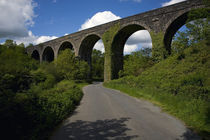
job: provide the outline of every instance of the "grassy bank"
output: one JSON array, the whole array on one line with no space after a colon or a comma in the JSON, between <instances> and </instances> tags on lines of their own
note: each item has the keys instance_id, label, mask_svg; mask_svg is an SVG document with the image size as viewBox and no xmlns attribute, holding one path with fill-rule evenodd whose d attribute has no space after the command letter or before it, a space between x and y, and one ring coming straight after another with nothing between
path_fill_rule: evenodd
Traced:
<instances>
[{"instance_id":1,"label":"grassy bank","mask_svg":"<svg viewBox=\"0 0 210 140\"><path fill-rule=\"evenodd\" d=\"M117 89L122 91L130 95L138 98L142 98L150 101L162 107L164 111L166 111L180 119L184 121L188 127L196 131L205 138L209 137L210 129L210 68L210 48L203 43L201 44L196 44L201 47L196 47L196 46L186 49L183 53L172 56L160 62L142 73L137 77L130 76L124 77L120 79L105 83L103 84L107 87Z\"/></svg>"},{"instance_id":2,"label":"grassy bank","mask_svg":"<svg viewBox=\"0 0 210 140\"><path fill-rule=\"evenodd\" d=\"M3 128L2 133L3 131L4 136L0 136L6 139L18 139L25 140L23 139L29 140L46 139L50 133L50 131L64 119L74 110L76 105L78 105L83 95L81 88L85 85L84 83L80 84L76 84L71 81L64 80L58 83L52 88L44 90L39 86L35 86L30 90L27 91L27 93L19 93L12 99L10 99L10 102L5 102L5 108L1 108L1 114L0 120L4 120L3 122L1 121L1 128ZM13 134L8 134L9 131Z\"/></svg>"}]
</instances>

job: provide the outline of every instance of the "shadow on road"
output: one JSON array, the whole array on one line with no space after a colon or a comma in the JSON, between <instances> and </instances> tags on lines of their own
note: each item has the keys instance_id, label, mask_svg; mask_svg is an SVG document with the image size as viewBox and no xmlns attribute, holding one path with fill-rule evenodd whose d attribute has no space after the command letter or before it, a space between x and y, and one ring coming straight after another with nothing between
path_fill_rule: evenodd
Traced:
<instances>
[{"instance_id":1,"label":"shadow on road","mask_svg":"<svg viewBox=\"0 0 210 140\"><path fill-rule=\"evenodd\" d=\"M196 134L190 130L188 130L180 137L184 140L201 140L201 138ZM177 140L179 140L178 138Z\"/></svg>"},{"instance_id":2,"label":"shadow on road","mask_svg":"<svg viewBox=\"0 0 210 140\"><path fill-rule=\"evenodd\" d=\"M94 122L84 121L78 120L69 124L64 127L65 132L64 133L66 134L62 134L63 136L63 140L75 139L78 140L106 140L111 139L118 140L116 139L123 140L129 140L139 137L136 135L132 136L128 136L125 132L131 130L127 128L125 122L129 120L129 118L122 118L120 119L114 119L98 120Z\"/></svg>"}]
</instances>

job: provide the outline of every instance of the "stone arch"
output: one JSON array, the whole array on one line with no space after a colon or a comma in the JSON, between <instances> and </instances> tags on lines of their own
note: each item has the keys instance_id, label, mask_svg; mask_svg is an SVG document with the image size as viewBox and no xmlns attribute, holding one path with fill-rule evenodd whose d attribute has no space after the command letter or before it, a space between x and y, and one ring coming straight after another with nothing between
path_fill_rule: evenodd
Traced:
<instances>
[{"instance_id":1,"label":"stone arch","mask_svg":"<svg viewBox=\"0 0 210 140\"><path fill-rule=\"evenodd\" d=\"M52 47L48 46L44 49L42 56L43 61L51 62L55 59L54 58L55 55L53 50Z\"/></svg>"},{"instance_id":2,"label":"stone arch","mask_svg":"<svg viewBox=\"0 0 210 140\"><path fill-rule=\"evenodd\" d=\"M173 37L180 28L188 22L191 22L189 21L188 20L188 16L189 12L193 10L194 9L191 9L187 11L184 11L175 17L166 24L167 25L165 30L164 39L164 45L169 54L171 54L171 44ZM197 19L202 18L207 18L203 16L201 17L197 17Z\"/></svg>"},{"instance_id":3,"label":"stone arch","mask_svg":"<svg viewBox=\"0 0 210 140\"><path fill-rule=\"evenodd\" d=\"M71 42L67 41L63 41L65 42L62 42L60 46L59 45L58 54L62 51L66 49L70 49L70 50L74 51L74 48Z\"/></svg>"},{"instance_id":4,"label":"stone arch","mask_svg":"<svg viewBox=\"0 0 210 140\"><path fill-rule=\"evenodd\" d=\"M40 60L40 55L38 51L36 50L34 50L31 55L31 57L35 59L36 60Z\"/></svg>"},{"instance_id":5,"label":"stone arch","mask_svg":"<svg viewBox=\"0 0 210 140\"><path fill-rule=\"evenodd\" d=\"M99 35L95 34L90 34L83 38L79 48L79 57L83 60L87 61L90 66L91 64L91 56L93 48L97 41L101 39L101 37Z\"/></svg>"},{"instance_id":6,"label":"stone arch","mask_svg":"<svg viewBox=\"0 0 210 140\"><path fill-rule=\"evenodd\" d=\"M111 79L117 79L118 77L118 72L123 69L123 52L125 44L128 38L134 33L141 30L146 30L148 29L139 24L135 23L136 24L129 24L125 26L121 27L117 34L116 34L114 38L111 46L112 56L111 68L112 70Z\"/></svg>"}]
</instances>

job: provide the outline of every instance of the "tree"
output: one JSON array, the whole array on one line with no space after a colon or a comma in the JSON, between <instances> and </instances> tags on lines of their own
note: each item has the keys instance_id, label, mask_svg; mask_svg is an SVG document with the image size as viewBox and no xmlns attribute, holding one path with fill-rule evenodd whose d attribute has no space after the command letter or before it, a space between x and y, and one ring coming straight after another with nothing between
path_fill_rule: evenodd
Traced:
<instances>
[{"instance_id":1,"label":"tree","mask_svg":"<svg viewBox=\"0 0 210 140\"><path fill-rule=\"evenodd\" d=\"M183 51L185 49L192 46L197 43L202 41L206 41L206 42L209 46L210 42L210 27L209 22L210 24L210 18L209 9L205 8L201 8L201 9L192 10L188 15L188 20L186 26L186 30L182 32L178 32L178 33L174 38L172 45L172 53L179 53Z\"/></svg>"},{"instance_id":2,"label":"tree","mask_svg":"<svg viewBox=\"0 0 210 140\"><path fill-rule=\"evenodd\" d=\"M126 56L126 59L124 59L124 69L118 73L120 77L128 75L138 76L139 75L146 69L152 66L154 63L151 56L151 51L153 51L149 48L145 48L147 49L143 49L136 52L131 53L130 55Z\"/></svg>"},{"instance_id":3,"label":"tree","mask_svg":"<svg viewBox=\"0 0 210 140\"><path fill-rule=\"evenodd\" d=\"M31 82L31 78L30 71L37 68L37 62L29 57L25 52L24 44L18 45L11 40L7 40L2 46L1 44L0 55L0 91L3 93L10 91L14 93L19 91L24 90L29 88Z\"/></svg>"},{"instance_id":4,"label":"tree","mask_svg":"<svg viewBox=\"0 0 210 140\"><path fill-rule=\"evenodd\" d=\"M87 63L75 57L74 53L69 49L65 49L67 50L62 51L59 55L57 59L54 63L55 63L57 71L63 76L63 78L67 79L68 80L84 80L88 78L89 71L89 67Z\"/></svg>"},{"instance_id":5,"label":"tree","mask_svg":"<svg viewBox=\"0 0 210 140\"><path fill-rule=\"evenodd\" d=\"M104 75L104 55L101 51L94 49L92 53L92 57L91 68L92 66L91 71L91 75L93 79L103 79Z\"/></svg>"}]
</instances>

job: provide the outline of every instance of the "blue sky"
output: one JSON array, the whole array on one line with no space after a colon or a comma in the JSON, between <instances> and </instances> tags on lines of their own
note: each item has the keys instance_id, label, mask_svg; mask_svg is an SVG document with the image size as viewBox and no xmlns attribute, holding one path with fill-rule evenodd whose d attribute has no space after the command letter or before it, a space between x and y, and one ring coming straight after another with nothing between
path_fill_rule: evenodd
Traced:
<instances>
[{"instance_id":1,"label":"blue sky","mask_svg":"<svg viewBox=\"0 0 210 140\"><path fill-rule=\"evenodd\" d=\"M37 0L38 5L35 9L35 13L38 17L34 18L35 24L31 29L32 30L34 34L41 35L50 35L61 36L65 34L65 33L69 33L76 32L84 22L98 12L109 11L110 11L114 14L123 18L124 17L130 16L139 13L147 11L153 9L161 7L161 4L167 1L161 0L143 0L140 2L135 2L131 0L126 1L114 0L58 0L54 3L53 0Z\"/></svg>"},{"instance_id":2,"label":"blue sky","mask_svg":"<svg viewBox=\"0 0 210 140\"><path fill-rule=\"evenodd\" d=\"M183 1L185 0L0 0L0 43L4 42L6 38L7 39L13 39L18 43L22 42L26 44L31 43L36 44L68 34L76 32L80 29L80 30L94 26L100 24L121 18L134 15L140 13L165 6L179 2ZM140 32L142 33L138 33L132 37L133 39L128 40L127 47L130 45L130 48L134 48L127 51L133 51L138 48L136 44L141 43L146 43L140 46L147 46L151 47L151 42L149 34L145 31ZM102 42L98 44L99 50ZM138 36L142 36L139 39Z\"/></svg>"}]
</instances>

